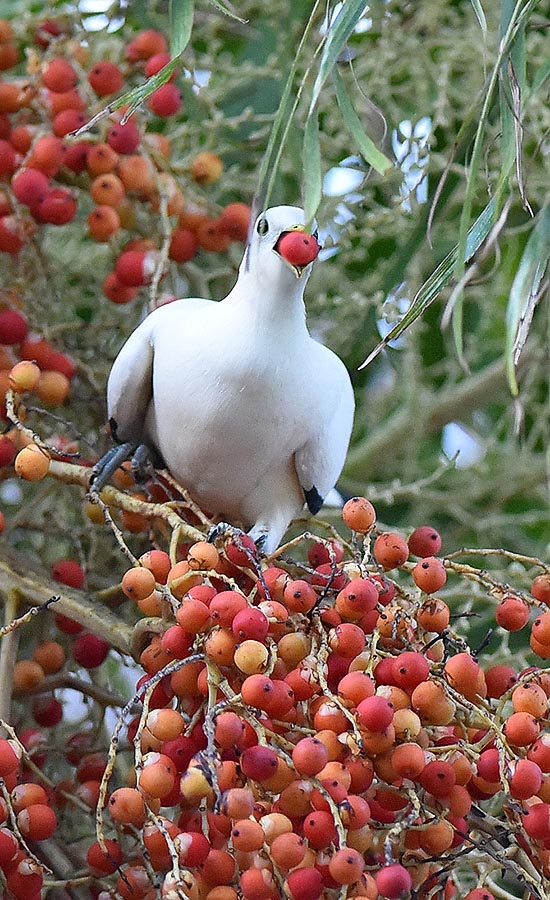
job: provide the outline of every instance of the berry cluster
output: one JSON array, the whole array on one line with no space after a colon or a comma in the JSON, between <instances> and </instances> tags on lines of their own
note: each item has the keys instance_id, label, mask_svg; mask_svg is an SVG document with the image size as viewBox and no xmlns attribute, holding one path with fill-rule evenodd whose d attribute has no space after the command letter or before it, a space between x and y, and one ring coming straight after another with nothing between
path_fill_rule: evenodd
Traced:
<instances>
[{"instance_id":1,"label":"berry cluster","mask_svg":"<svg viewBox=\"0 0 550 900\"><path fill-rule=\"evenodd\" d=\"M18 395L33 395L43 404L52 408L62 404L70 393L71 380L76 372L76 366L70 356L56 350L49 340L29 332L27 317L16 308L5 308L0 311L0 393L3 399L9 388ZM48 472L49 455L20 430L14 427L0 436L0 471L15 463L15 473L28 480L39 480ZM13 290L9 298L14 305L21 305L21 300ZM24 419L25 411L23 404L18 405L18 415ZM8 422L4 400L0 417Z\"/></svg>"},{"instance_id":2,"label":"berry cluster","mask_svg":"<svg viewBox=\"0 0 550 900\"><path fill-rule=\"evenodd\" d=\"M140 827L157 849L149 856L154 869L165 871L166 894L180 886L213 900L267 900L346 896L355 898L448 897L458 895L452 874L463 856L496 836L483 823L483 810L499 804L503 823L518 855L511 873L522 876L531 865L548 878L550 839L550 734L542 729L548 714L550 678L537 667L518 673L506 664L485 669L451 628L449 604L433 594L445 585L448 571L464 575L466 568L437 556L442 540L433 527L418 527L406 541L399 533L376 530L374 507L364 498L354 498L344 507L343 518L356 535L348 561L342 542L318 541L309 546L307 566L256 568L253 544L245 537L227 541L219 551L210 542L195 543L175 566L163 551L153 551L123 576L122 590L145 614L176 618L142 650L140 661L147 674L143 712L127 728L135 753L133 785L113 790L105 800L112 823ZM518 597L527 609L536 606L546 574L534 580L531 599ZM395 568L412 575L413 590L385 574ZM469 891L468 900L491 900L492 892L484 886ZM132 866L132 878L143 878L143 897L151 887L143 866L139 876ZM503 586L498 611L508 595Z\"/></svg>"},{"instance_id":3,"label":"berry cluster","mask_svg":"<svg viewBox=\"0 0 550 900\"><path fill-rule=\"evenodd\" d=\"M550 676L538 666L517 669L504 663L484 667L452 626L452 608L440 594L454 581L482 584L503 631L519 619L504 611L520 602L532 624L532 643L545 634L549 577L539 570L529 592L513 591L482 570L461 561L459 552L441 557L441 536L430 525L417 528L408 537L377 527L375 509L366 498L353 498L344 506L343 519L352 537L324 539L305 533L285 548L306 548L306 559L259 562L253 541L237 532L218 540L172 545L172 554L156 547L142 554L121 579L121 592L145 618L137 629L141 649L136 650L143 673L115 729L110 747L92 748L89 732L74 733L68 753L80 760L72 779L63 781L65 794L97 810L98 834L86 851L88 879L101 881L100 899L108 900L107 882L117 897L148 900L184 896L201 900L341 900L398 900L404 898L490 900L498 895L502 868L507 882L521 884L533 900L547 897L539 885L550 876L550 733L547 729ZM58 640L38 643L32 658L16 664L17 692L40 692L32 707L35 723L49 729L62 719L47 681L65 666L65 656L90 671L104 660L110 647L103 641L100 655L77 623L57 616ZM3 828L11 855L4 870L9 879L14 858L19 868L31 865L18 843L16 802L9 800ZM30 727L14 745L15 754L36 762L42 752L43 733ZM60 559L51 573L59 581L81 588L85 574L77 563ZM22 779L19 757L12 774L13 786Z\"/></svg>"},{"instance_id":4,"label":"berry cluster","mask_svg":"<svg viewBox=\"0 0 550 900\"><path fill-rule=\"evenodd\" d=\"M181 185L193 186L191 194L221 179L224 164L217 154L208 150L200 152L183 165L172 159L171 143L162 130L165 119L183 114L181 92L172 79L155 90L138 113L125 123L120 117L101 120L79 140L71 138L116 95L160 71L170 60L165 35L150 29L138 33L124 48L124 59L93 58L90 49L72 36L65 22L44 21L32 35L17 36L9 22L0 20L0 115L0 179L5 183L0 193L0 251L15 256L28 246L44 226L61 226L77 220L81 231L85 221L91 240L112 245L114 267L103 282L103 292L113 303L125 304L136 296L138 289L166 272L167 258L177 264L190 261L199 250L218 252L226 250L231 242L245 240L251 211L245 203L230 203L212 216L204 204L184 203ZM159 222L161 210L170 225L162 231ZM105 53L117 54L118 44L114 43ZM22 63L24 49L28 55L26 65Z\"/></svg>"}]
</instances>

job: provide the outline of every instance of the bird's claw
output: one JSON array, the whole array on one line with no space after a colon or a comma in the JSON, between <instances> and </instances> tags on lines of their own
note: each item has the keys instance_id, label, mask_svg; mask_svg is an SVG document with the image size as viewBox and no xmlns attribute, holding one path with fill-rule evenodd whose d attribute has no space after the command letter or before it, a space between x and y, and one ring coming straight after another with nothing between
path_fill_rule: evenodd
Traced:
<instances>
[{"instance_id":1,"label":"bird's claw","mask_svg":"<svg viewBox=\"0 0 550 900\"><path fill-rule=\"evenodd\" d=\"M243 542L243 537L252 537L241 529L226 522L220 522L213 526L209 531L206 538L209 543L214 543L220 539L224 540L229 539L233 541L239 550L250 556L251 562L257 563L259 558L262 554L262 549L268 534L262 534L256 539L252 538L256 551L254 555L254 550Z\"/></svg>"},{"instance_id":2,"label":"bird's claw","mask_svg":"<svg viewBox=\"0 0 550 900\"><path fill-rule=\"evenodd\" d=\"M92 469L89 485L89 494L98 494L102 489L110 480L116 470L126 461L131 458L136 449L137 445L131 442L125 442L109 449L98 461Z\"/></svg>"},{"instance_id":3,"label":"bird's claw","mask_svg":"<svg viewBox=\"0 0 550 900\"><path fill-rule=\"evenodd\" d=\"M211 527L207 535L206 540L210 543L214 543L219 539L238 536L245 534L241 530L230 524L222 521Z\"/></svg>"}]
</instances>

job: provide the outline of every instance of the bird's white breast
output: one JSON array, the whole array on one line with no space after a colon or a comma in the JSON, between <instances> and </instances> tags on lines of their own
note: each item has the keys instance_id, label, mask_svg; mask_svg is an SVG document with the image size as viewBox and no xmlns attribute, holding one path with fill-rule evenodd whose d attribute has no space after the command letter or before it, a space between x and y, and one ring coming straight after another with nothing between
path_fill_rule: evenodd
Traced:
<instances>
[{"instance_id":1,"label":"bird's white breast","mask_svg":"<svg viewBox=\"0 0 550 900\"><path fill-rule=\"evenodd\" d=\"M158 315L153 332L154 351L153 388L154 403L150 406L147 419L147 430L159 448L170 471L203 503L213 505L218 497L223 497L226 511L237 509L241 500L267 473L274 474L274 467L285 478L291 456L307 437L314 382L307 351L314 345L304 327L289 340L254 327L249 317L237 315L222 303L203 303L193 306L191 300L169 305L164 316Z\"/></svg>"}]
</instances>

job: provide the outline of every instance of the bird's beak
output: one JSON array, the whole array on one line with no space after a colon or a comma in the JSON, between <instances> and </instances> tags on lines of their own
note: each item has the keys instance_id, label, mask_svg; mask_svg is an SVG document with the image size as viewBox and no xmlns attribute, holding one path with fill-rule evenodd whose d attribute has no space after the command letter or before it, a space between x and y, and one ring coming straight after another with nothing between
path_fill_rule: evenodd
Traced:
<instances>
[{"instance_id":1,"label":"bird's beak","mask_svg":"<svg viewBox=\"0 0 550 900\"><path fill-rule=\"evenodd\" d=\"M273 249L287 264L293 271L297 278L301 278L307 267L314 261L313 259L309 262L301 265L294 263L289 260L280 252L279 245L283 238L287 235L294 232L299 232L307 234L305 226L301 224L297 224L282 232L279 236L273 248Z\"/></svg>"}]
</instances>

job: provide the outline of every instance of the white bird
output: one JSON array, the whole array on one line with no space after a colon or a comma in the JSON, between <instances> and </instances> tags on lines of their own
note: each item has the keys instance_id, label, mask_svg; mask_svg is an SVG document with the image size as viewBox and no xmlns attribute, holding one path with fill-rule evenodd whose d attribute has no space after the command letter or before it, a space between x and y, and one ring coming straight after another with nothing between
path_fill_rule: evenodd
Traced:
<instances>
[{"instance_id":1,"label":"white bird","mask_svg":"<svg viewBox=\"0 0 550 900\"><path fill-rule=\"evenodd\" d=\"M303 294L313 264L291 265L278 251L279 240L290 231L305 231L303 210L281 205L259 215L232 290L221 302L188 297L155 309L130 336L114 362L108 381L107 398L109 419L114 440L125 443L126 457L141 443L157 451L171 473L202 508L246 529L267 554L277 548L290 522L302 511L305 501L314 515L339 476L345 460L353 422L354 400L350 378L342 361L329 349L312 338L307 330ZM100 462L94 471L92 489L98 489L120 463L121 454L110 452L117 460L113 468Z\"/></svg>"}]
</instances>

